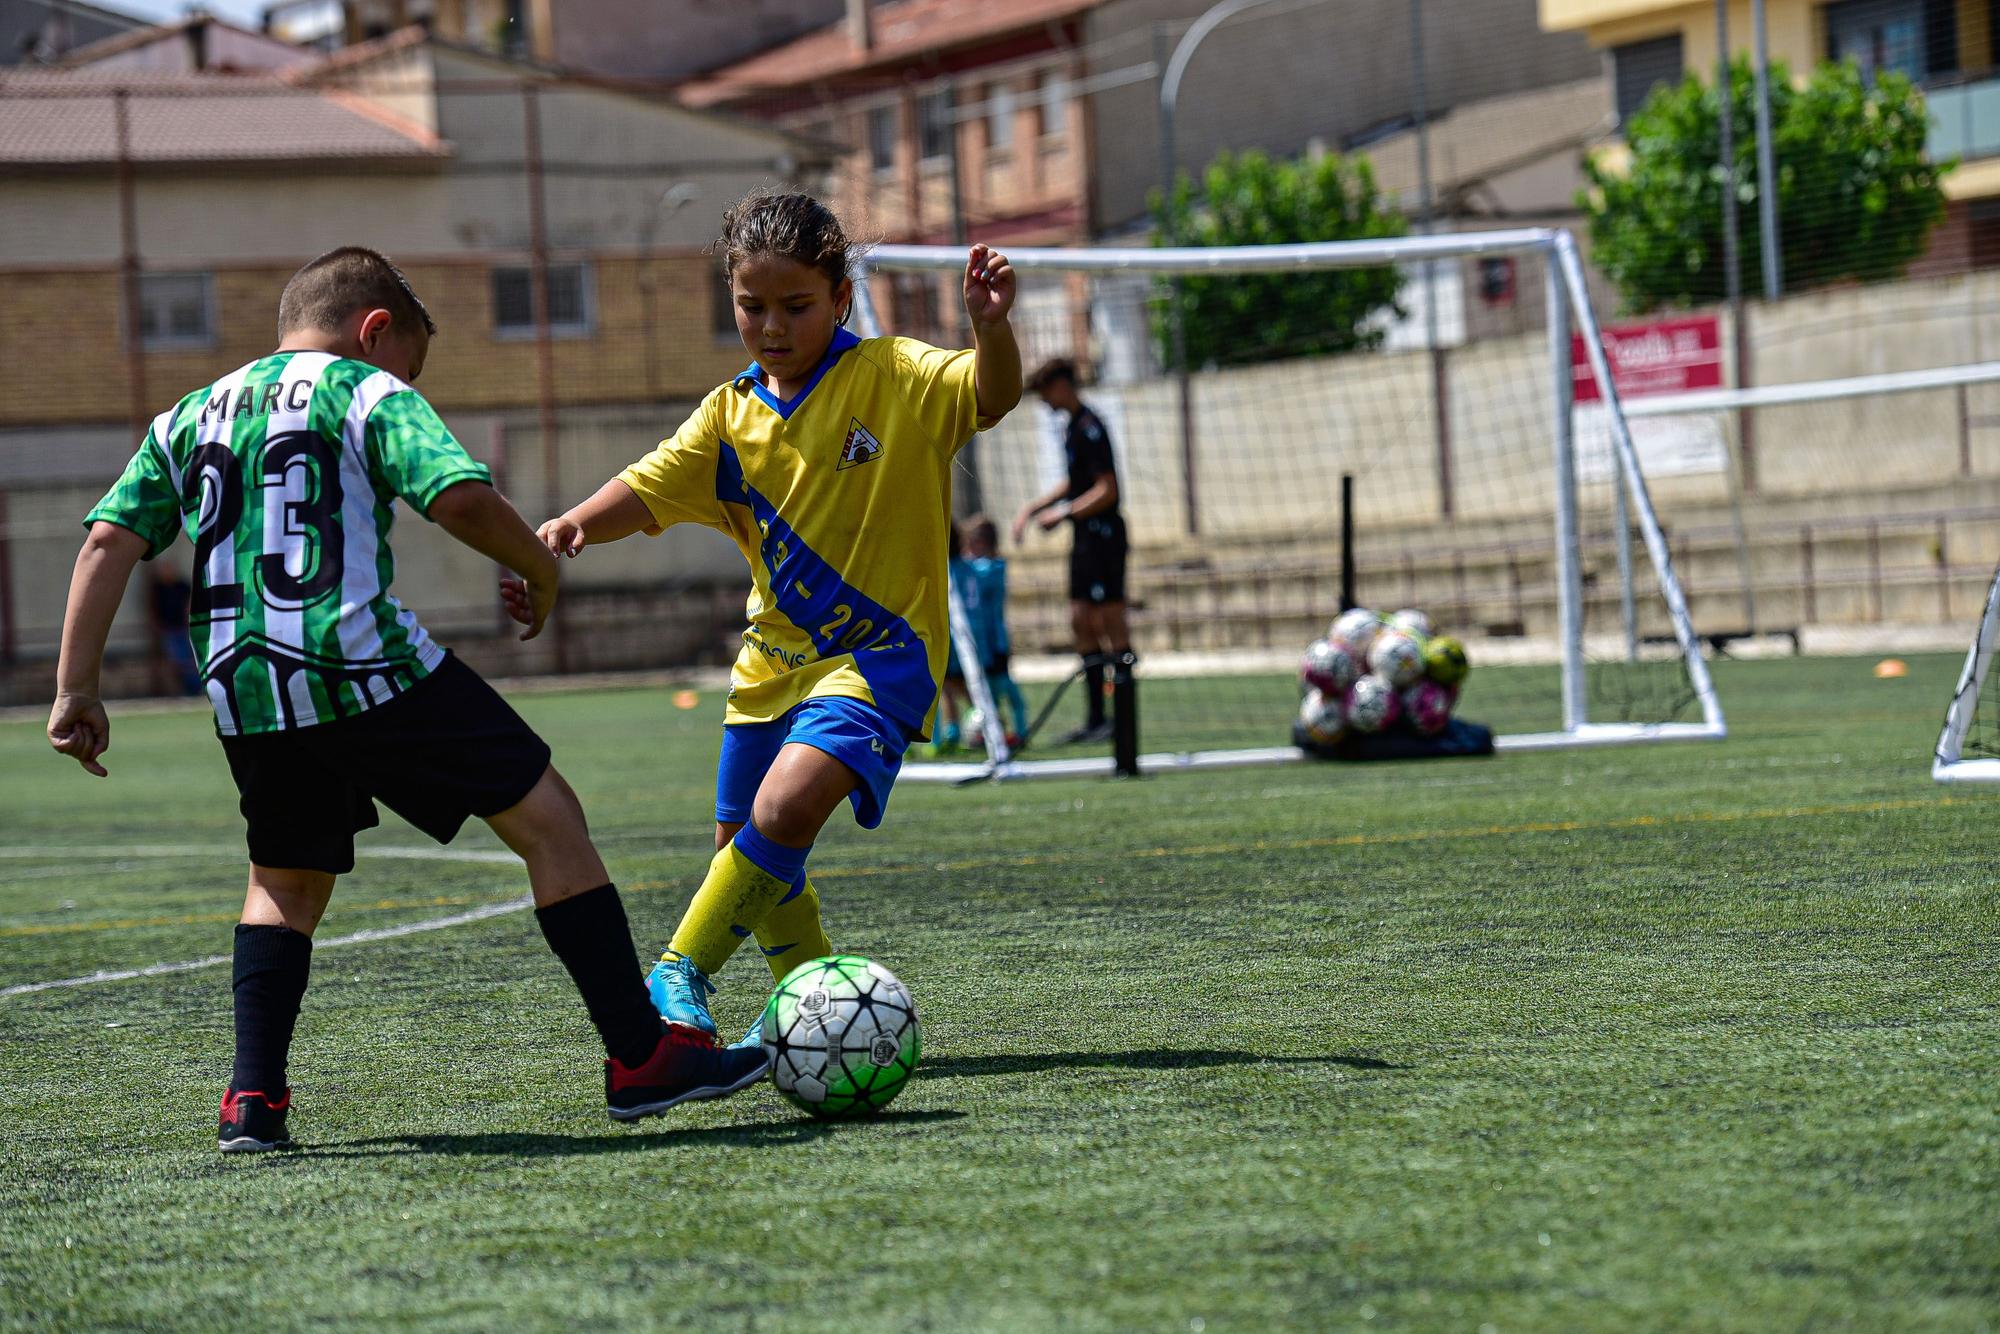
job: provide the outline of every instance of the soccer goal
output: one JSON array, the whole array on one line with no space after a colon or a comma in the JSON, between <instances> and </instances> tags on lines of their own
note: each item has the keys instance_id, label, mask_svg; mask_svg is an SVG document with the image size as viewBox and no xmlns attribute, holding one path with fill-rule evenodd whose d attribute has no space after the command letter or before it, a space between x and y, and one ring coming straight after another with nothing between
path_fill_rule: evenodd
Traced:
<instances>
[{"instance_id":1,"label":"soccer goal","mask_svg":"<svg viewBox=\"0 0 2000 1334\"><path fill-rule=\"evenodd\" d=\"M2000 782L2000 687L1996 687L1991 670L2000 633L2000 570L1996 570L1977 629L1951 700L1935 752L1932 775L1938 782Z\"/></svg>"},{"instance_id":2,"label":"soccer goal","mask_svg":"<svg viewBox=\"0 0 2000 1334\"><path fill-rule=\"evenodd\" d=\"M1291 762L1299 656L1343 608L1343 594L1385 613L1414 606L1465 643L1473 666L1457 714L1493 727L1501 750L1721 738L1725 724L1610 370L1573 239L1564 231L1529 229L1354 242L1201 249L1009 249L1022 283L1014 321L1027 366L1065 356L1084 369L1082 397L1112 435L1121 510L1131 537L1127 603L1138 662L1141 772ZM962 454L961 497L999 523L1008 562L1014 677L1049 723L1010 753L954 588L953 633L984 730L985 752L968 761L909 764L904 777L941 781L1112 773L1106 748L1052 744L1082 710L1067 583L1068 526L1007 543L1011 518L1064 477L1063 419L1032 398ZM870 251L856 309L863 333L901 332L950 343L962 248L885 245ZM1342 489L1352 494L1353 529L1342 532ZM1581 383L1602 387L1588 406L1574 402Z\"/></svg>"}]
</instances>

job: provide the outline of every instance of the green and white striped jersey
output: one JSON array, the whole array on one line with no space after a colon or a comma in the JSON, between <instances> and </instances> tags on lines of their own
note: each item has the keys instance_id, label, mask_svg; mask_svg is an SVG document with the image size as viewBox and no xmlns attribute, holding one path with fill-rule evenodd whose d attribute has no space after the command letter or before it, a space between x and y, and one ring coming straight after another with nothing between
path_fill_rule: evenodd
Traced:
<instances>
[{"instance_id":1,"label":"green and white striped jersey","mask_svg":"<svg viewBox=\"0 0 2000 1334\"><path fill-rule=\"evenodd\" d=\"M186 398L155 420L117 484L85 519L125 526L148 541L148 559L167 548L183 526L195 545L195 568L190 613L192 639L221 734L238 735L305 727L358 713L405 692L440 663L444 652L389 591L395 567L388 540L398 496L422 514L441 491L461 480L491 481L487 468L470 457L426 401L408 383L370 365L315 351L267 355Z\"/></svg>"}]
</instances>

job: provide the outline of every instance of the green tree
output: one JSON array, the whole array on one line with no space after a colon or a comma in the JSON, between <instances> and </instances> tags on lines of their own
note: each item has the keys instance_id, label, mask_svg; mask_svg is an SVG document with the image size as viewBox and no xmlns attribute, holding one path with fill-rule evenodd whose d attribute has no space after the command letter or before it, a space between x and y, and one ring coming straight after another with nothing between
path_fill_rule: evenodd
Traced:
<instances>
[{"instance_id":1,"label":"green tree","mask_svg":"<svg viewBox=\"0 0 2000 1334\"><path fill-rule=\"evenodd\" d=\"M1403 278L1393 266L1367 269L1180 278L1173 282L1154 322L1164 361L1173 365L1172 302L1180 302L1189 366L1238 364L1288 356L1344 352L1377 346L1384 335L1366 324L1379 313L1405 314L1396 301ZM1328 155L1301 161L1275 161L1260 151L1220 154L1204 172L1199 190L1183 175L1165 202L1154 192L1155 245L1200 247L1397 237L1408 230L1402 216L1382 206L1368 160Z\"/></svg>"},{"instance_id":2,"label":"green tree","mask_svg":"<svg viewBox=\"0 0 2000 1334\"><path fill-rule=\"evenodd\" d=\"M1929 231L1944 215L1941 179L1953 164L1926 160L1929 119L1921 93L1902 75L1879 71L1871 84L1852 63L1822 64L1804 88L1796 88L1781 62L1771 66L1773 144L1784 288L1788 292L1844 280L1875 281L1895 277L1924 250ZM1692 75L1680 84L1659 88L1626 123L1630 165L1620 173L1588 157L1583 167L1589 186L1577 199L1588 215L1594 263L1616 283L1629 310L1715 303L1726 295L1722 242L1725 181L1719 150L1719 97ZM1761 291L1754 71L1747 58L1732 65L1731 84L1741 282L1745 293Z\"/></svg>"}]
</instances>

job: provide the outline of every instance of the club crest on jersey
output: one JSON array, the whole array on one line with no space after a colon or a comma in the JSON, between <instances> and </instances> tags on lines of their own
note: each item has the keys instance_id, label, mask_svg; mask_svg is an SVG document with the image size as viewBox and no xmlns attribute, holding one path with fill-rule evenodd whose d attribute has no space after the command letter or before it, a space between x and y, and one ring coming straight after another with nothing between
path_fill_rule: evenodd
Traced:
<instances>
[{"instance_id":1,"label":"club crest on jersey","mask_svg":"<svg viewBox=\"0 0 2000 1334\"><path fill-rule=\"evenodd\" d=\"M836 470L842 470L872 461L880 456L884 445L854 417L842 446Z\"/></svg>"}]
</instances>

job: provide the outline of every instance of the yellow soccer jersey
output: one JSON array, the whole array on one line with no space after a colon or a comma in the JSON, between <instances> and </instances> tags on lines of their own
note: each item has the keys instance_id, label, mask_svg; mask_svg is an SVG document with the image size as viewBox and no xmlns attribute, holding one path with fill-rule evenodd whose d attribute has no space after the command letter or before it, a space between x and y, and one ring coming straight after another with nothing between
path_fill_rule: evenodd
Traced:
<instances>
[{"instance_id":1,"label":"yellow soccer jersey","mask_svg":"<svg viewBox=\"0 0 2000 1334\"><path fill-rule=\"evenodd\" d=\"M866 701L919 737L927 736L949 639L946 572L953 458L979 426L972 351L946 352L900 336L865 340L839 329L817 371L793 399L777 399L756 363L709 395L672 437L619 476L647 505L658 531L684 521L714 528L734 537L754 573L743 648L733 670L725 720L729 724L774 721L805 699L832 695Z\"/></svg>"}]
</instances>

